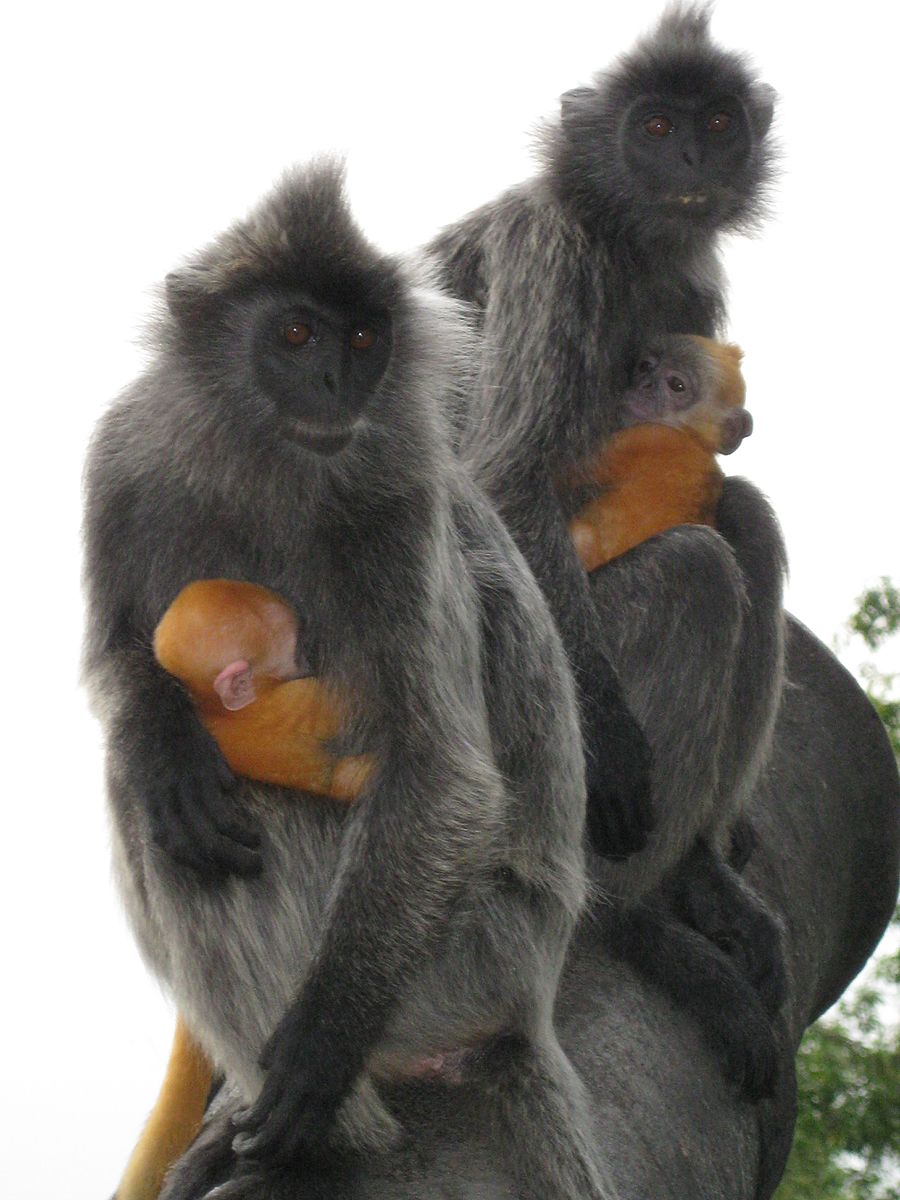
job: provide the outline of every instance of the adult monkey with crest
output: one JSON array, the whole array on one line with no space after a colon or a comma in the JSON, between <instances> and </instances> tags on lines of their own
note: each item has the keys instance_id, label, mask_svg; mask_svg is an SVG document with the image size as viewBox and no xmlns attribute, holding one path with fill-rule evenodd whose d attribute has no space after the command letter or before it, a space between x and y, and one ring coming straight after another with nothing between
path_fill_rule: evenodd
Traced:
<instances>
[{"instance_id":1,"label":"adult monkey with crest","mask_svg":"<svg viewBox=\"0 0 900 1200\"><path fill-rule=\"evenodd\" d=\"M782 1001L783 969L777 927L762 902L727 861L734 826L768 752L782 682L784 549L775 519L762 496L743 480L728 480L717 514L717 531L684 527L652 540L590 577L581 569L566 524L583 497L569 483L617 427L620 404L647 341L666 334L718 335L726 310L716 244L719 234L749 228L759 217L772 168L773 95L738 55L720 50L710 40L706 9L676 7L612 69L562 98L561 120L546 129L542 172L442 232L428 247L448 288L480 309L486 350L461 437L462 453L498 507L550 601L580 686L588 768L601 757L605 677L595 669L598 650L608 655L651 747L655 770L650 823L639 804L631 815L589 794L588 823L601 882L615 899L609 925L612 948L694 1013L746 1096L755 1100L772 1089L777 1059L772 1017Z\"/></svg>"}]
</instances>

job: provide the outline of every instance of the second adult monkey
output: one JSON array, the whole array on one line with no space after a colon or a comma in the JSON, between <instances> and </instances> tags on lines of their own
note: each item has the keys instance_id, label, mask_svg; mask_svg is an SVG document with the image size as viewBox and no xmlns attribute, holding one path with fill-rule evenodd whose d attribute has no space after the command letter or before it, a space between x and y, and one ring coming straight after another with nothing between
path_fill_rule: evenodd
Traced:
<instances>
[{"instance_id":1,"label":"second adult monkey","mask_svg":"<svg viewBox=\"0 0 900 1200\"><path fill-rule=\"evenodd\" d=\"M109 740L109 777L117 871L132 924L148 964L169 988L189 1031L249 1108L229 1170L252 1182L337 1139L371 1153L398 1134L374 1082L478 1049L471 1070L486 1075L516 1194L536 1200L609 1199L599 1177L578 1080L554 1036L553 1006L559 971L584 894L584 779L574 692L564 653L540 592L503 526L451 452L443 415L471 346L454 304L366 242L348 214L339 170L324 165L291 175L256 210L170 278L155 360L98 426L87 468L88 673ZM300 619L310 670L350 706L342 753L371 753L378 768L353 806L234 780L183 688L152 657L152 631L180 589L197 578L248 580L278 593Z\"/></svg>"},{"instance_id":2,"label":"second adult monkey","mask_svg":"<svg viewBox=\"0 0 900 1200\"><path fill-rule=\"evenodd\" d=\"M596 667L598 649L609 657L654 754L653 829L641 850L643 818L601 802L589 787L587 828L600 855L639 850L626 862L599 863L599 879L620 902L616 944L627 957L692 1008L751 1097L768 1090L775 1056L770 1023L762 1005L777 1007L781 968L775 927L724 861L734 820L768 751L781 684L783 633L781 602L784 554L779 531L762 496L740 481L728 481L716 516L720 536L702 528L661 535L589 577L581 567L567 528L578 504L558 484L598 451L620 424L620 404L645 343L667 334L717 335L725 317L717 238L758 221L771 168L772 91L756 79L743 58L711 43L706 10L675 8L613 68L562 98L561 118L546 129L542 171L447 229L428 247L450 289L480 309L486 350L461 431L461 453L499 509L547 596L577 675L590 779L608 727L600 718L608 673ZM678 870L684 921L669 921L665 905L648 912L647 897ZM715 941L702 944L695 929Z\"/></svg>"}]
</instances>

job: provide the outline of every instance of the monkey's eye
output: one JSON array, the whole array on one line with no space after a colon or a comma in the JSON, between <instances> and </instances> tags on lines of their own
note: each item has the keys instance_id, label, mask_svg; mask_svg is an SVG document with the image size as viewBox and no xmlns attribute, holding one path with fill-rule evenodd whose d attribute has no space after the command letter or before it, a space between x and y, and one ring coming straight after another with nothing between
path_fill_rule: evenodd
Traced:
<instances>
[{"instance_id":1,"label":"monkey's eye","mask_svg":"<svg viewBox=\"0 0 900 1200\"><path fill-rule=\"evenodd\" d=\"M664 137L674 131L674 123L666 116L661 114L657 114L649 118L644 124L644 129L652 136L660 138Z\"/></svg>"},{"instance_id":2,"label":"monkey's eye","mask_svg":"<svg viewBox=\"0 0 900 1200\"><path fill-rule=\"evenodd\" d=\"M375 344L377 337L375 331L370 328L364 327L359 327L352 330L350 337L350 345L352 349L359 350L368 350Z\"/></svg>"},{"instance_id":3,"label":"monkey's eye","mask_svg":"<svg viewBox=\"0 0 900 1200\"><path fill-rule=\"evenodd\" d=\"M732 120L728 113L718 113L709 118L707 125L708 130L715 133L720 133L724 132L730 127Z\"/></svg>"},{"instance_id":4,"label":"monkey's eye","mask_svg":"<svg viewBox=\"0 0 900 1200\"><path fill-rule=\"evenodd\" d=\"M282 336L289 345L297 347L306 345L313 336L313 330L307 323L298 319L293 319L286 322L282 329Z\"/></svg>"},{"instance_id":5,"label":"monkey's eye","mask_svg":"<svg viewBox=\"0 0 900 1200\"><path fill-rule=\"evenodd\" d=\"M686 384L681 378L675 375L668 376L667 382L669 389L674 392L679 393L686 391Z\"/></svg>"}]
</instances>

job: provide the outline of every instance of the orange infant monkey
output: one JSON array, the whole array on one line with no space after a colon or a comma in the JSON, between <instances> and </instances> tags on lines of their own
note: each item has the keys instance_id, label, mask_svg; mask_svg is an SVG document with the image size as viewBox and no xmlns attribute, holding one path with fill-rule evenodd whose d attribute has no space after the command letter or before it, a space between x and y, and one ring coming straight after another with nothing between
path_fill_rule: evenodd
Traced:
<instances>
[{"instance_id":1,"label":"orange infant monkey","mask_svg":"<svg viewBox=\"0 0 900 1200\"><path fill-rule=\"evenodd\" d=\"M733 452L753 429L750 414L744 409L745 385L740 369L741 349L701 337L669 336L639 362L632 385L623 399L626 427L611 438L600 455L579 472L575 484L600 487L600 494L579 511L568 526L583 566L588 573L657 533L684 523L713 524L724 477L714 455Z\"/></svg>"},{"instance_id":2,"label":"orange infant monkey","mask_svg":"<svg viewBox=\"0 0 900 1200\"><path fill-rule=\"evenodd\" d=\"M303 675L296 661L298 633L296 615L278 595L261 586L232 580L199 580L182 589L154 631L154 653L162 666L186 685L203 723L219 745L228 764L239 775L347 801L355 800L373 767L368 756L337 758L326 750L327 741L341 732L339 701L315 678Z\"/></svg>"},{"instance_id":3,"label":"orange infant monkey","mask_svg":"<svg viewBox=\"0 0 900 1200\"><path fill-rule=\"evenodd\" d=\"M228 764L237 774L349 802L358 796L374 765L368 756L338 758L327 751L327 741L341 731L340 705L316 678L304 677L296 661L298 632L295 614L281 598L262 586L222 579L195 581L180 592L155 629L154 652L161 665L186 685L203 723L219 745ZM156 1200L168 1168L187 1148L200 1128L212 1079L212 1066L179 1016L162 1089L116 1191L115 1200Z\"/></svg>"}]
</instances>

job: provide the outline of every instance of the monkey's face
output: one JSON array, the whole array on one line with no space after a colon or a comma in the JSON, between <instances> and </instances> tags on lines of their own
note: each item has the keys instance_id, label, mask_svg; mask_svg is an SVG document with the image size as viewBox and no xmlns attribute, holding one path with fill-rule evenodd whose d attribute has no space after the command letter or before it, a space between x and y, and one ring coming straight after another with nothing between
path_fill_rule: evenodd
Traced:
<instances>
[{"instance_id":1,"label":"monkey's face","mask_svg":"<svg viewBox=\"0 0 900 1200\"><path fill-rule=\"evenodd\" d=\"M642 357L635 370L631 386L623 398L623 421L626 426L650 422L680 425L684 423L681 414L695 405L703 393L704 382L711 386L712 381L703 379L705 373L700 356L679 355L664 351L657 353L649 353Z\"/></svg>"},{"instance_id":2,"label":"monkey's face","mask_svg":"<svg viewBox=\"0 0 900 1200\"><path fill-rule=\"evenodd\" d=\"M663 221L699 227L718 227L740 213L744 198L753 186L753 135L742 103L736 96L669 96L656 94L641 96L626 110L620 129L620 150L635 198Z\"/></svg>"},{"instance_id":3,"label":"monkey's face","mask_svg":"<svg viewBox=\"0 0 900 1200\"><path fill-rule=\"evenodd\" d=\"M386 313L340 309L299 291L277 291L256 296L248 305L247 316L250 324L252 365L255 388L270 405L281 437L319 454L334 454L349 443L358 429L366 407L381 382L391 355L391 324Z\"/></svg>"},{"instance_id":4,"label":"monkey's face","mask_svg":"<svg viewBox=\"0 0 900 1200\"><path fill-rule=\"evenodd\" d=\"M629 426L650 423L692 430L710 450L720 453L732 453L752 431L752 418L743 406L744 385L739 366L741 354L737 347L720 345L706 339L673 334L642 356L633 374L631 385L622 401L622 425Z\"/></svg>"}]
</instances>

